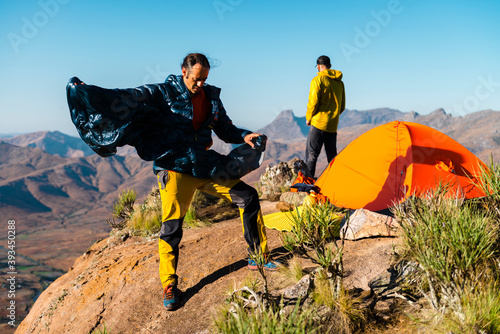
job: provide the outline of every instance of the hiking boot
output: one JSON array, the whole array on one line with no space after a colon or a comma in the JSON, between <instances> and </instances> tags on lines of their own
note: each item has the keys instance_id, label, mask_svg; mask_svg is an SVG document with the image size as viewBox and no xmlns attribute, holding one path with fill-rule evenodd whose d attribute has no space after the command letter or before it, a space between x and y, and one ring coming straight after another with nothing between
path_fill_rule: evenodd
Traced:
<instances>
[{"instance_id":1,"label":"hiking boot","mask_svg":"<svg viewBox=\"0 0 500 334\"><path fill-rule=\"evenodd\" d=\"M274 271L278 270L278 266L279 262L273 261L269 261L263 265L264 270L269 271ZM256 262L254 260L250 259L248 261L248 268L251 270L258 270L258 266Z\"/></svg>"},{"instance_id":2,"label":"hiking boot","mask_svg":"<svg viewBox=\"0 0 500 334\"><path fill-rule=\"evenodd\" d=\"M173 311L177 309L180 305L180 298L181 292L177 287L177 286L173 284L169 284L164 290L163 296L163 300L164 306L167 311Z\"/></svg>"}]
</instances>

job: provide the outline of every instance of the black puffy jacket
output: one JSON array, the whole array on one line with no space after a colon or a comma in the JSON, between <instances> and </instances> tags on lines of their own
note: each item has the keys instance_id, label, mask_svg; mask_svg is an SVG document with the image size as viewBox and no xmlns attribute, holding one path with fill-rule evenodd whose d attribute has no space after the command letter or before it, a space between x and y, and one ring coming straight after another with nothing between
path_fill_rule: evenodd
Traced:
<instances>
[{"instance_id":1,"label":"black puffy jacket","mask_svg":"<svg viewBox=\"0 0 500 334\"><path fill-rule=\"evenodd\" d=\"M116 153L116 148L127 144L134 146L142 159L154 162L155 172L165 169L189 174L199 178L238 178L258 167L262 150L252 150L246 143L226 156L208 149L212 145L211 133L212 129L225 142L239 144L244 142L244 137L252 132L235 127L227 115L220 99L220 89L210 85L203 85L204 92L212 107L210 118L195 132L192 122L193 115L191 97L183 81L181 76L170 75L164 84L150 84L131 89L107 89L91 85L87 85L74 76L67 85L67 97L72 120L83 140L97 153L102 156L109 156Z\"/></svg>"}]
</instances>

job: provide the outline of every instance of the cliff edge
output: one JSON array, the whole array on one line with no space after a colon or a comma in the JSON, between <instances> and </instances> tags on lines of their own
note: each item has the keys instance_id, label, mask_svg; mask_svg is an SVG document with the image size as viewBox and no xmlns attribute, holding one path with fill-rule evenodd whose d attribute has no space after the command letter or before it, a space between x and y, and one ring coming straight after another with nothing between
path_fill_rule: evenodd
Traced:
<instances>
[{"instance_id":1,"label":"cliff edge","mask_svg":"<svg viewBox=\"0 0 500 334\"><path fill-rule=\"evenodd\" d=\"M165 312L162 301L162 289L158 274L158 240L154 238L130 237L124 240L118 237L111 237L95 243L77 260L72 268L48 287L40 296L27 316L17 329L16 333L84 333L101 332L104 327L111 333L207 333L212 326L212 320L219 307L223 305L228 292L234 286L240 287L249 275L257 278L258 274L247 269L246 245L242 235L240 218L219 222L207 228L185 230L180 249L180 260L178 272L180 278L179 287L183 292L182 307L174 312ZM347 276L345 282L346 287L360 287L366 290L368 281L387 270L390 250L395 239L381 238L361 240L347 244L345 255ZM269 246L275 258L287 260L277 231L268 230ZM271 286L278 287L281 283L280 273L271 273L268 278ZM269 202L267 206L263 203L264 214L275 210L275 203Z\"/></svg>"}]
</instances>

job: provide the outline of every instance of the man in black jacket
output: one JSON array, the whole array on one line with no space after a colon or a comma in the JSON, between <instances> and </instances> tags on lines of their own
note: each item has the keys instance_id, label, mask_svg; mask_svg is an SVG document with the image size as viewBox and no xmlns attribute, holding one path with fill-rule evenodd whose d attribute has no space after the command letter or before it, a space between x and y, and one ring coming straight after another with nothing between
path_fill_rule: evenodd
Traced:
<instances>
[{"instance_id":1,"label":"man in black jacket","mask_svg":"<svg viewBox=\"0 0 500 334\"><path fill-rule=\"evenodd\" d=\"M180 305L176 271L179 254L179 246L182 236L182 223L196 189L231 201L240 208L244 235L250 253L260 252L267 254L268 250L264 225L257 190L238 179L228 179L221 174L221 178L196 178L191 175L171 170L172 160L167 157L155 160L154 166L158 179L162 204L162 224L159 243L160 263L160 276L164 289L164 305L167 310L175 310ZM171 83L171 87L175 92L169 101L170 111L177 116L178 127L183 129L185 140L196 154L208 149L211 145L211 129L223 140L237 144L245 142L254 148L253 141L262 135L235 127L225 112L219 97L220 89L205 84L210 68L207 58L201 54L188 54L182 64L182 76L169 76L166 83ZM268 270L276 270L276 265L269 261L263 267ZM249 268L255 270L258 266L253 260L249 260Z\"/></svg>"},{"instance_id":2,"label":"man in black jacket","mask_svg":"<svg viewBox=\"0 0 500 334\"><path fill-rule=\"evenodd\" d=\"M199 190L233 202L239 207L243 225L243 230L249 253L268 253L266 235L257 190L238 179L258 166L265 144L265 136L235 127L227 115L220 98L220 88L205 84L211 66L203 54L195 53L186 56L181 66L182 75L169 75L165 83L146 85L131 89L107 89L85 84L77 77L72 78L67 87L67 96L72 120L83 140L100 156L109 156L116 153L116 148L127 144L135 147L140 157L145 160L154 160L154 171L157 176L162 203L162 223L159 243L160 265L160 276L164 290L164 305L167 310L176 310L180 305L176 271L178 262L183 220L195 191ZM212 129L222 141L235 144L243 144L226 156L209 149L212 144ZM263 266L268 270L276 270L276 264L268 260ZM250 259L247 266L253 270L258 269L256 263Z\"/></svg>"}]
</instances>

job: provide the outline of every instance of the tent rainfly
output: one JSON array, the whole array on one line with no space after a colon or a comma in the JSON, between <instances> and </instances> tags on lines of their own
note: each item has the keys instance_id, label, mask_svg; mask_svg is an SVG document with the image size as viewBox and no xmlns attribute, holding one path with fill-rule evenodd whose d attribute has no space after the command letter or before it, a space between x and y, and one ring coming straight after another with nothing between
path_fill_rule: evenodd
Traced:
<instances>
[{"instance_id":1,"label":"tent rainfly","mask_svg":"<svg viewBox=\"0 0 500 334\"><path fill-rule=\"evenodd\" d=\"M428 126L410 122L394 121L372 129L351 142L328 166L315 183L321 191L334 205L351 209L364 208L373 211L383 210L403 201L409 196L421 196L441 184L449 186L448 194L468 199L486 195L475 184L481 168L487 169L483 162L459 143L442 133Z\"/></svg>"}]
</instances>

